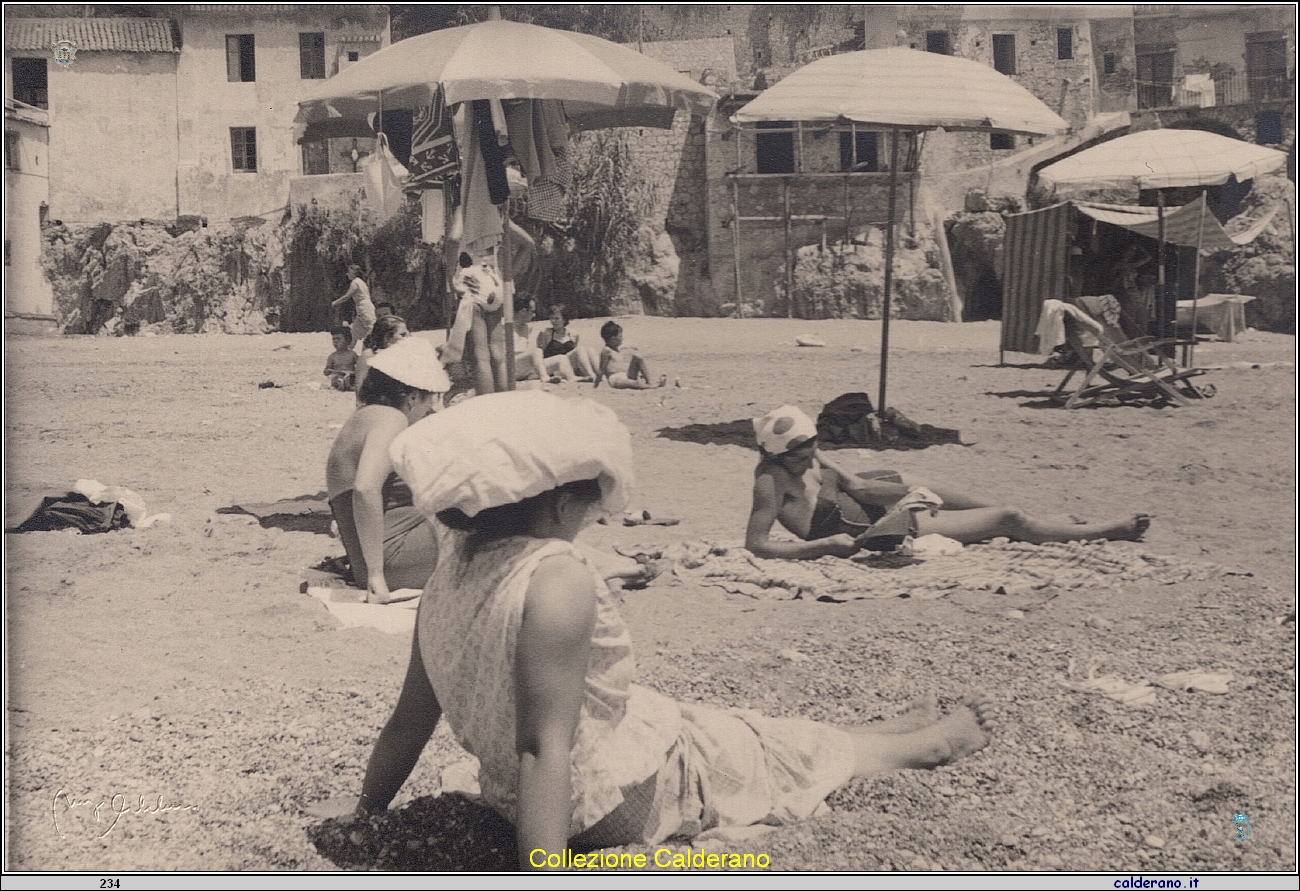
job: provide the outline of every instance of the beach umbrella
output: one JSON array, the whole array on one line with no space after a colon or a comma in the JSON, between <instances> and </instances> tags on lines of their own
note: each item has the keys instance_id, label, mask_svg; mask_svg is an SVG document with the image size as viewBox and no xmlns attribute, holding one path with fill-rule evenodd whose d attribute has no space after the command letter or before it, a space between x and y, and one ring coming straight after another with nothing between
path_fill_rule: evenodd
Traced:
<instances>
[{"instance_id":1,"label":"beach umbrella","mask_svg":"<svg viewBox=\"0 0 1300 891\"><path fill-rule=\"evenodd\" d=\"M1040 183L1061 191L1097 189L1157 189L1158 292L1157 323L1161 336L1166 335L1172 315L1166 306L1164 252L1166 241L1163 189L1220 186L1234 178L1241 182L1283 168L1287 158L1285 153L1207 131L1188 129L1152 129L1128 134L1092 147L1041 169L1038 173ZM1199 283L1193 288L1193 341L1195 329ZM1200 250L1198 248L1194 278L1199 281ZM1204 227L1205 197L1203 192L1201 200L1201 218Z\"/></svg>"},{"instance_id":2,"label":"beach umbrella","mask_svg":"<svg viewBox=\"0 0 1300 891\"><path fill-rule=\"evenodd\" d=\"M425 33L393 44L356 62L335 76L305 88L296 120L301 125L336 118L355 118L399 108L414 109L429 107L440 87L446 105L479 100L529 99L561 101L572 131L623 126L671 128L677 109L707 116L717 99L716 93L666 64L625 47L591 35L502 20L495 6L488 21ZM503 304L507 341L505 361L508 387L514 387L513 313L512 300Z\"/></svg>"},{"instance_id":3,"label":"beach umbrella","mask_svg":"<svg viewBox=\"0 0 1300 891\"><path fill-rule=\"evenodd\" d=\"M887 227L878 410L886 408L889 321L891 298L899 138L901 133L937 129L1029 135L1050 135L1068 130L1068 123L1014 80L977 61L897 47L848 53L821 58L787 76L739 110L730 120L738 124L780 121L852 123L888 128L893 132L890 169L889 223Z\"/></svg>"},{"instance_id":4,"label":"beach umbrella","mask_svg":"<svg viewBox=\"0 0 1300 891\"><path fill-rule=\"evenodd\" d=\"M596 36L503 20L490 21L435 31L402 40L364 58L327 80L315 82L305 89L297 120L307 123L331 117L359 117L386 109L428 107L440 85L447 104L486 99L561 99L571 123L576 130L616 126L671 127L675 109L707 115L717 98L714 92L662 62Z\"/></svg>"}]
</instances>

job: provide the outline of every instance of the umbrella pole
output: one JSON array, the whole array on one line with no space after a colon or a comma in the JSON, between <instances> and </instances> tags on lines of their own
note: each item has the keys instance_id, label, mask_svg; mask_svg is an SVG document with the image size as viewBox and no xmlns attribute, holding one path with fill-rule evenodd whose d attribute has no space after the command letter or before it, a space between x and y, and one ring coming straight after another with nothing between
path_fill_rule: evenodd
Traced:
<instances>
[{"instance_id":1,"label":"umbrella pole","mask_svg":"<svg viewBox=\"0 0 1300 891\"><path fill-rule=\"evenodd\" d=\"M502 323L505 329L505 352L504 361L506 376L505 390L516 390L515 381L516 374L514 349L513 308L515 292L510 250L508 244L510 233L509 202L505 201L501 206L503 232L498 263L501 273L504 295ZM544 381L545 368L536 369Z\"/></svg>"},{"instance_id":2,"label":"umbrella pole","mask_svg":"<svg viewBox=\"0 0 1300 891\"><path fill-rule=\"evenodd\" d=\"M789 177L783 177L784 234L784 247L785 273L787 296L787 318L794 318L793 267L791 256L791 225L789 191Z\"/></svg>"},{"instance_id":3,"label":"umbrella pole","mask_svg":"<svg viewBox=\"0 0 1300 891\"><path fill-rule=\"evenodd\" d=\"M1157 338L1163 340L1167 335L1168 324L1166 303L1167 299L1166 289L1165 251L1166 247L1165 238L1164 199L1163 190L1157 189L1158 228L1157 285L1156 320Z\"/></svg>"},{"instance_id":4,"label":"umbrella pole","mask_svg":"<svg viewBox=\"0 0 1300 891\"><path fill-rule=\"evenodd\" d=\"M737 318L743 317L742 306L742 293L740 273L741 265L739 198L738 180L733 175L732 180L732 228L734 285L736 306L735 307L735 314Z\"/></svg>"},{"instance_id":5,"label":"umbrella pole","mask_svg":"<svg viewBox=\"0 0 1300 891\"><path fill-rule=\"evenodd\" d=\"M894 217L896 208L899 128L895 127L891 131L891 152L890 181L884 271L879 390L876 409L878 414L886 409L886 395L890 316L891 308L892 270L895 235Z\"/></svg>"},{"instance_id":6,"label":"umbrella pole","mask_svg":"<svg viewBox=\"0 0 1300 891\"><path fill-rule=\"evenodd\" d=\"M1201 196L1200 220L1198 228L1198 238L1195 259L1193 282L1193 300L1190 344L1184 355L1184 367L1190 368L1194 366L1194 352L1197 340L1198 308L1201 262L1201 251L1203 236L1204 217L1207 206L1207 193L1204 189Z\"/></svg>"}]
</instances>

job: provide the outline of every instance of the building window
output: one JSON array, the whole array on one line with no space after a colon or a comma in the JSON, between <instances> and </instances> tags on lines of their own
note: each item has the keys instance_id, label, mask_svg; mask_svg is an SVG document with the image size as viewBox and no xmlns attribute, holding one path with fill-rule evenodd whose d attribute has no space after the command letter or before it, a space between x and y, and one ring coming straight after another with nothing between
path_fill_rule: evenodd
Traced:
<instances>
[{"instance_id":1,"label":"building window","mask_svg":"<svg viewBox=\"0 0 1300 891\"><path fill-rule=\"evenodd\" d=\"M302 145L302 159L304 175L320 175L329 173L329 141L319 141L317 142L307 142Z\"/></svg>"},{"instance_id":2,"label":"building window","mask_svg":"<svg viewBox=\"0 0 1300 891\"><path fill-rule=\"evenodd\" d=\"M1116 57L1115 53L1105 53L1103 56L1103 73L1107 75L1115 74L1116 70Z\"/></svg>"},{"instance_id":3,"label":"building window","mask_svg":"<svg viewBox=\"0 0 1300 891\"><path fill-rule=\"evenodd\" d=\"M1015 137L1009 134L995 132L990 134L990 148L993 150L1013 150L1015 147Z\"/></svg>"},{"instance_id":4,"label":"building window","mask_svg":"<svg viewBox=\"0 0 1300 891\"><path fill-rule=\"evenodd\" d=\"M1246 67L1250 100L1268 100L1289 98L1289 85L1287 81L1287 40L1278 32L1266 32L1261 34L1247 35L1246 50Z\"/></svg>"},{"instance_id":5,"label":"building window","mask_svg":"<svg viewBox=\"0 0 1300 891\"><path fill-rule=\"evenodd\" d=\"M1153 108L1168 107L1172 105L1174 79L1173 74L1175 53L1171 50L1162 50L1157 52L1139 53L1137 57L1138 108Z\"/></svg>"},{"instance_id":6,"label":"building window","mask_svg":"<svg viewBox=\"0 0 1300 891\"><path fill-rule=\"evenodd\" d=\"M228 82L252 82L256 81L255 64L254 35L250 34L226 35L227 66Z\"/></svg>"},{"instance_id":7,"label":"building window","mask_svg":"<svg viewBox=\"0 0 1300 891\"><path fill-rule=\"evenodd\" d=\"M879 172L878 133L869 131L840 132L840 170L858 172Z\"/></svg>"},{"instance_id":8,"label":"building window","mask_svg":"<svg viewBox=\"0 0 1300 891\"><path fill-rule=\"evenodd\" d=\"M359 60L359 51L347 51L347 60L350 62L355 62Z\"/></svg>"},{"instance_id":9,"label":"building window","mask_svg":"<svg viewBox=\"0 0 1300 891\"><path fill-rule=\"evenodd\" d=\"M19 133L15 131L5 131L5 138L4 148L5 156L5 169L16 172L21 170Z\"/></svg>"},{"instance_id":10,"label":"building window","mask_svg":"<svg viewBox=\"0 0 1300 891\"><path fill-rule=\"evenodd\" d=\"M13 98L28 105L48 109L48 88L47 67L45 59L14 57L12 63Z\"/></svg>"},{"instance_id":11,"label":"building window","mask_svg":"<svg viewBox=\"0 0 1300 891\"><path fill-rule=\"evenodd\" d=\"M1057 56L1058 60L1071 60L1074 58L1073 51L1073 28L1057 28L1056 32L1057 38Z\"/></svg>"},{"instance_id":12,"label":"building window","mask_svg":"<svg viewBox=\"0 0 1300 891\"><path fill-rule=\"evenodd\" d=\"M323 32L299 33L300 53L300 78L305 79L322 79L326 78L325 69L325 41Z\"/></svg>"},{"instance_id":13,"label":"building window","mask_svg":"<svg viewBox=\"0 0 1300 891\"><path fill-rule=\"evenodd\" d=\"M756 126L759 131L756 135L756 150L757 172L761 174L795 173L794 142L794 134L790 131L795 125L791 122L759 122ZM762 133L764 129L780 129L788 132Z\"/></svg>"},{"instance_id":14,"label":"building window","mask_svg":"<svg viewBox=\"0 0 1300 891\"><path fill-rule=\"evenodd\" d=\"M1256 127L1256 143L1260 145L1277 145L1283 142L1282 120L1281 112L1276 111L1266 111L1257 114L1255 119Z\"/></svg>"},{"instance_id":15,"label":"building window","mask_svg":"<svg viewBox=\"0 0 1300 891\"><path fill-rule=\"evenodd\" d=\"M993 66L998 72L1008 75L1016 75L1015 42L1015 34L994 34L992 38L993 50Z\"/></svg>"},{"instance_id":16,"label":"building window","mask_svg":"<svg viewBox=\"0 0 1300 891\"><path fill-rule=\"evenodd\" d=\"M232 156L232 170L239 172L257 172L257 158L255 128L251 127L230 128Z\"/></svg>"},{"instance_id":17,"label":"building window","mask_svg":"<svg viewBox=\"0 0 1300 891\"><path fill-rule=\"evenodd\" d=\"M946 55L951 55L950 36L947 31L926 31L926 51L928 52Z\"/></svg>"}]
</instances>

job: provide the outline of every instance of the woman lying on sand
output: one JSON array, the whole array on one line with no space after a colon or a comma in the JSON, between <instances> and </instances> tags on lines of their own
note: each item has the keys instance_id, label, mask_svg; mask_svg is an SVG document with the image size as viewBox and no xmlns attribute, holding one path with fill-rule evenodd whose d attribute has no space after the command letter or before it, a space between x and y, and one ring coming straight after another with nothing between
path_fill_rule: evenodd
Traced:
<instances>
[{"instance_id":1,"label":"woman lying on sand","mask_svg":"<svg viewBox=\"0 0 1300 891\"><path fill-rule=\"evenodd\" d=\"M432 527L412 505L411 491L393 470L388 446L407 426L431 413L451 385L430 343L422 338L406 338L374 355L357 397L361 404L344 425L329 452L326 471L329 502L357 584L368 587L368 602L390 603L390 589L422 588L428 579L438 555Z\"/></svg>"},{"instance_id":2,"label":"woman lying on sand","mask_svg":"<svg viewBox=\"0 0 1300 891\"><path fill-rule=\"evenodd\" d=\"M929 768L972 753L988 743L988 706L977 701L936 722L932 703L870 728L850 728L680 703L632 682L635 671L630 635L602 578L572 542L597 516L625 509L633 464L628 432L609 409L592 402L531 391L482 396L416 424L394 441L393 458L421 510L456 531L446 532L440 561L423 594L409 665L400 698L371 755L356 816L385 810L412 770L444 710L457 740L478 759L483 801L516 824L520 866L545 867L548 855L628 844L656 844L671 835L692 836L714 827L783 822L808 817L829 792L853 777L902 768ZM557 430L582 430L581 437L540 433Z\"/></svg>"},{"instance_id":3,"label":"woman lying on sand","mask_svg":"<svg viewBox=\"0 0 1300 891\"><path fill-rule=\"evenodd\" d=\"M965 494L886 471L869 474L867 479L835 466L816 449L817 428L812 420L796 407L786 405L753 421L762 457L755 471L753 502L746 532L746 549L762 558L813 559L826 555L848 557L860 551L874 535L869 529L914 492L938 509L914 511L917 535L936 533L966 544L1001 537L1033 543L1099 539L1139 540L1151 522L1147 514L1101 523L1050 522L1034 519L1018 509L994 506ZM777 522L803 541L783 542L770 539L771 528Z\"/></svg>"}]
</instances>

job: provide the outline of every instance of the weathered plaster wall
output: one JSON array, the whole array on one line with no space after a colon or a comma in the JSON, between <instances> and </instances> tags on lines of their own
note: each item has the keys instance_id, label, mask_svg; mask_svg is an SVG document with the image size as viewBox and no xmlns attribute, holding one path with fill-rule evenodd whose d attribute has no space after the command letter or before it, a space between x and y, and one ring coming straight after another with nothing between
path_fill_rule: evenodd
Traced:
<instances>
[{"instance_id":1,"label":"weathered plaster wall","mask_svg":"<svg viewBox=\"0 0 1300 891\"><path fill-rule=\"evenodd\" d=\"M50 218L74 222L95 222L146 218L167 219L176 217L177 107L176 80L177 54L168 53L81 52L70 65L48 62L50 124Z\"/></svg>"},{"instance_id":2,"label":"weathered plaster wall","mask_svg":"<svg viewBox=\"0 0 1300 891\"><path fill-rule=\"evenodd\" d=\"M179 172L180 214L222 219L251 215L269 215L287 205L290 179L301 174L301 150L295 139L294 119L299 98L314 81L300 78L299 33L321 31L326 34L325 59L328 72L333 73L341 34L382 27L349 23L326 15L310 16L310 7L301 7L302 13L288 20L266 16L188 16L181 25L185 44L177 72L179 100L188 111L181 122L179 140ZM226 35L255 34L255 82L228 82L226 66ZM256 127L258 172L233 171L230 128ZM380 43L356 44L362 55L380 48Z\"/></svg>"},{"instance_id":3,"label":"weathered plaster wall","mask_svg":"<svg viewBox=\"0 0 1300 891\"><path fill-rule=\"evenodd\" d=\"M1133 23L1131 19L1102 19L1091 22L1093 64L1097 86L1097 113L1103 113L1130 110L1136 107L1135 79L1136 75ZM1105 57L1109 54L1113 56L1114 70L1107 75L1105 67Z\"/></svg>"},{"instance_id":4,"label":"weathered plaster wall","mask_svg":"<svg viewBox=\"0 0 1300 891\"><path fill-rule=\"evenodd\" d=\"M18 170L5 169L6 248L5 289L5 314L53 317L53 290L43 271L41 262L42 246L40 226L41 205L49 199L49 173L48 128L30 122L6 117L5 131L18 134L17 156L13 161Z\"/></svg>"}]
</instances>

